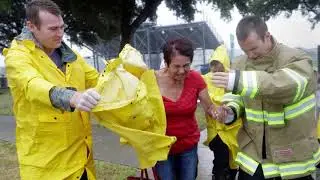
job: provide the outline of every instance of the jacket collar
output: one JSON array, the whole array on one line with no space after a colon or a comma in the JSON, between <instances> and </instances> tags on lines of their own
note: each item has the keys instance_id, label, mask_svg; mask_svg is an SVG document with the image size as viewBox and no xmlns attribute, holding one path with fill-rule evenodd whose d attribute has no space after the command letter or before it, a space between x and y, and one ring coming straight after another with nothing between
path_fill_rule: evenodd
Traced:
<instances>
[{"instance_id":1,"label":"jacket collar","mask_svg":"<svg viewBox=\"0 0 320 180\"><path fill-rule=\"evenodd\" d=\"M272 35L271 38L271 39L273 46L273 47L270 52L265 55L264 57L268 57L273 59L277 57L280 51L279 44L275 38L274 39Z\"/></svg>"},{"instance_id":2,"label":"jacket collar","mask_svg":"<svg viewBox=\"0 0 320 180\"><path fill-rule=\"evenodd\" d=\"M43 50L43 47L34 36L31 31L29 31L25 26L22 30L22 31L16 38L15 36L15 40L19 41L26 47L31 51L33 51L37 48L36 47L42 50ZM59 48L56 49L59 49L62 55L61 57L63 62L71 62L76 60L77 59L77 55L72 51L72 49L63 42Z\"/></svg>"}]
</instances>

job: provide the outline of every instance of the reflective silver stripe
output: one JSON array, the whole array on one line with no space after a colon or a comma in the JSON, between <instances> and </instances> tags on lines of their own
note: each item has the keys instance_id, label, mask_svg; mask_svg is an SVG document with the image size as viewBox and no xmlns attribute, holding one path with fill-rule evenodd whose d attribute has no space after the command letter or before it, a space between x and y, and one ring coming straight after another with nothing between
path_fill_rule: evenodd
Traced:
<instances>
[{"instance_id":1,"label":"reflective silver stripe","mask_svg":"<svg viewBox=\"0 0 320 180\"><path fill-rule=\"evenodd\" d=\"M247 84L248 82L247 86L248 84L246 94L245 96L249 97L250 95L251 97L252 92L253 88L252 90L253 86L252 88L253 84L253 80L252 76L250 72L247 72L247 77L246 75L247 79Z\"/></svg>"},{"instance_id":2,"label":"reflective silver stripe","mask_svg":"<svg viewBox=\"0 0 320 180\"><path fill-rule=\"evenodd\" d=\"M284 113L282 112L277 113L275 112L270 112L264 111L264 113L266 117L268 124L269 125L280 125L285 124L284 119Z\"/></svg>"},{"instance_id":3,"label":"reflective silver stripe","mask_svg":"<svg viewBox=\"0 0 320 180\"><path fill-rule=\"evenodd\" d=\"M237 103L233 102L230 102L225 105L230 106L231 106L235 108L237 115L238 118L240 115L240 111L241 111L240 107Z\"/></svg>"},{"instance_id":4,"label":"reflective silver stripe","mask_svg":"<svg viewBox=\"0 0 320 180\"><path fill-rule=\"evenodd\" d=\"M277 165L273 164L262 164L263 174L264 172L264 177L268 179L269 178L277 177L281 175L280 174L279 167Z\"/></svg>"},{"instance_id":5,"label":"reflective silver stripe","mask_svg":"<svg viewBox=\"0 0 320 180\"><path fill-rule=\"evenodd\" d=\"M308 161L297 163L290 163L282 165L279 166L280 173L282 178L287 178L291 176L299 174L303 174L312 172L316 170L316 167L315 167L320 160L320 147L319 147L316 153L313 154L313 159L308 160Z\"/></svg>"},{"instance_id":6,"label":"reflective silver stripe","mask_svg":"<svg viewBox=\"0 0 320 180\"><path fill-rule=\"evenodd\" d=\"M260 122L264 122L265 121L270 125L281 125L285 123L284 120L290 120L295 118L301 115L314 108L316 104L316 101L314 93L313 95L303 99L297 103L291 105L284 108L284 113L280 112L273 112L261 111L250 109L245 109L246 115L248 121Z\"/></svg>"},{"instance_id":7,"label":"reflective silver stripe","mask_svg":"<svg viewBox=\"0 0 320 180\"><path fill-rule=\"evenodd\" d=\"M315 171L315 163L314 165L313 160L311 160L306 163L296 163L288 165L280 165L279 168L281 176L281 177L286 178L284 177L300 174L304 174L310 172Z\"/></svg>"},{"instance_id":8,"label":"reflective silver stripe","mask_svg":"<svg viewBox=\"0 0 320 180\"><path fill-rule=\"evenodd\" d=\"M257 93L258 89L257 80L256 72L252 71L244 71L243 73L242 71L242 76L243 88L241 94L241 96L246 96L251 98L251 99L255 97Z\"/></svg>"},{"instance_id":9,"label":"reflective silver stripe","mask_svg":"<svg viewBox=\"0 0 320 180\"><path fill-rule=\"evenodd\" d=\"M281 125L285 123L284 120L284 113L282 112L273 112L261 111L250 109L245 109L246 113L246 117L248 121L261 122L259 123L267 122L269 126L270 125Z\"/></svg>"},{"instance_id":10,"label":"reflective silver stripe","mask_svg":"<svg viewBox=\"0 0 320 180\"><path fill-rule=\"evenodd\" d=\"M264 115L262 111L258 111L250 109L245 109L246 115L247 120L250 121L259 122L263 123L264 121Z\"/></svg>"},{"instance_id":11,"label":"reflective silver stripe","mask_svg":"<svg viewBox=\"0 0 320 180\"><path fill-rule=\"evenodd\" d=\"M315 166L316 165L319 164L320 160L320 148L318 148L318 151L313 155L314 161Z\"/></svg>"},{"instance_id":12,"label":"reflective silver stripe","mask_svg":"<svg viewBox=\"0 0 320 180\"><path fill-rule=\"evenodd\" d=\"M316 103L315 95L314 94L308 97L303 99L297 103L289 106L285 107L285 119L287 119L289 120L301 115L302 114L310 110L315 107Z\"/></svg>"},{"instance_id":13,"label":"reflective silver stripe","mask_svg":"<svg viewBox=\"0 0 320 180\"><path fill-rule=\"evenodd\" d=\"M250 96L251 99L255 98L255 97L258 92L258 88L257 73L256 72L252 72L253 88L252 92Z\"/></svg>"},{"instance_id":14,"label":"reflective silver stripe","mask_svg":"<svg viewBox=\"0 0 320 180\"><path fill-rule=\"evenodd\" d=\"M281 69L286 73L296 82L298 86L297 87L296 94L294 99L293 102L295 102L301 99L304 94L307 84L308 80L293 70L287 68L283 68L285 69Z\"/></svg>"},{"instance_id":15,"label":"reflective silver stripe","mask_svg":"<svg viewBox=\"0 0 320 180\"><path fill-rule=\"evenodd\" d=\"M275 164L269 163L262 164L263 173L265 178L270 178L275 177L280 175L283 178L287 178L291 176L309 173L315 171L316 162L320 162L320 147L319 147L316 153L313 154L313 158L309 160L304 162L294 163L284 163L279 165ZM241 152L238 152L236 160L236 162L240 164L243 168L247 169L250 173L254 174L255 171L259 164L259 163L254 160L248 156Z\"/></svg>"},{"instance_id":16,"label":"reflective silver stripe","mask_svg":"<svg viewBox=\"0 0 320 180\"><path fill-rule=\"evenodd\" d=\"M241 106L243 106L243 102L242 101L241 96L232 94L230 93L228 93L224 95L222 99L222 101L223 103L230 102L232 101L237 103Z\"/></svg>"},{"instance_id":17,"label":"reflective silver stripe","mask_svg":"<svg viewBox=\"0 0 320 180\"><path fill-rule=\"evenodd\" d=\"M241 73L244 74L241 76L243 76L242 80L243 86L243 88L241 92L241 96L246 96L247 91L246 93L248 87L247 74L246 72Z\"/></svg>"},{"instance_id":18,"label":"reflective silver stripe","mask_svg":"<svg viewBox=\"0 0 320 180\"><path fill-rule=\"evenodd\" d=\"M234 160L244 168L248 170L251 175L253 175L255 172L259 164L259 163L247 156L243 153L242 152L238 152L237 155L236 160Z\"/></svg>"}]
</instances>

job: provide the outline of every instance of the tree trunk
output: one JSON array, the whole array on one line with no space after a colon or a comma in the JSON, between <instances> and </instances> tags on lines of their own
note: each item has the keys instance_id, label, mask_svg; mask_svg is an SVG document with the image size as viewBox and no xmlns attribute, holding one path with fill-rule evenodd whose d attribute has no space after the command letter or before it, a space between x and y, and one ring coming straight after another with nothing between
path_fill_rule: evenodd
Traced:
<instances>
[{"instance_id":1,"label":"tree trunk","mask_svg":"<svg viewBox=\"0 0 320 180\"><path fill-rule=\"evenodd\" d=\"M135 4L135 0L123 0L125 1L122 1L121 23L120 27L121 33L121 37L120 42L119 53L125 45L126 44L130 42L132 33L131 22L132 17L133 19L133 11Z\"/></svg>"},{"instance_id":2,"label":"tree trunk","mask_svg":"<svg viewBox=\"0 0 320 180\"><path fill-rule=\"evenodd\" d=\"M133 33L131 26L129 25L123 24L125 25L121 25L121 37L120 46L119 53L125 45L131 41Z\"/></svg>"},{"instance_id":3,"label":"tree trunk","mask_svg":"<svg viewBox=\"0 0 320 180\"><path fill-rule=\"evenodd\" d=\"M131 40L135 32L143 22L145 22L147 18L151 16L156 13L157 8L163 0L148 0L144 8L141 12L135 19L132 23L130 23L133 13L130 12L126 10L128 10L128 5L131 3L127 3L123 5L123 8L126 8L125 11L122 11L121 28L121 33L120 52L125 45L125 44L130 43ZM132 4L132 0L127 0L130 1Z\"/></svg>"}]
</instances>

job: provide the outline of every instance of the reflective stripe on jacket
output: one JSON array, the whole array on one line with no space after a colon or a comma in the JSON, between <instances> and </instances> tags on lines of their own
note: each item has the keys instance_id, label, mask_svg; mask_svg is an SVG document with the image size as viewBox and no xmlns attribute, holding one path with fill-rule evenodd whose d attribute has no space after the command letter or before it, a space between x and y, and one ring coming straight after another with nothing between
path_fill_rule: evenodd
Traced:
<instances>
[{"instance_id":1,"label":"reflective stripe on jacket","mask_svg":"<svg viewBox=\"0 0 320 180\"><path fill-rule=\"evenodd\" d=\"M241 152L237 155L237 161L242 169L249 171L252 174L256 170L257 164L262 163L265 177L275 176L279 175L286 178L292 178L301 177L310 174L315 170L314 165L319 162L319 146L316 139L315 100L315 74L312 67L312 59L300 50L293 49L275 42L275 46L267 56L254 60L247 59L247 56L242 56L235 60L232 69L239 70L239 80L237 84L236 94L239 96L233 100L224 102L231 106L236 107L240 117L243 117L243 127L239 132L238 141ZM265 141L266 149L266 155L262 154L262 145ZM277 169L277 173L270 173L269 169Z\"/></svg>"}]
</instances>

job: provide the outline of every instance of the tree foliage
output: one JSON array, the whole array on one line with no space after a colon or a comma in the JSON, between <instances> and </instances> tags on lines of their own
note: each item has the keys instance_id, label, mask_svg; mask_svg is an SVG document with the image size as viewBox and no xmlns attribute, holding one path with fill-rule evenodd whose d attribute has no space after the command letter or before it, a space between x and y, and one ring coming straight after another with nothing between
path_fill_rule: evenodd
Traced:
<instances>
[{"instance_id":1,"label":"tree foliage","mask_svg":"<svg viewBox=\"0 0 320 180\"><path fill-rule=\"evenodd\" d=\"M283 12L286 13L286 17L290 17L293 11L300 11L311 23L313 29L320 20L320 0L231 0L222 1L218 0L203 0L206 2L212 4L214 8L217 8L221 10L221 16L227 18L231 18L230 12L235 6L242 15L254 14L262 17L266 20L270 19L271 17L275 17Z\"/></svg>"},{"instance_id":2,"label":"tree foliage","mask_svg":"<svg viewBox=\"0 0 320 180\"><path fill-rule=\"evenodd\" d=\"M157 8L163 0L120 0L106 1L102 2L97 0L53 0L60 6L64 13L64 21L67 26L65 30L71 41L80 45L85 44L92 47L98 44L102 44L107 41L116 36L121 35L121 43L120 47L129 42L137 28L146 20L155 21L157 17L156 12ZM175 15L188 21L194 20L194 15L197 11L196 6L197 2L202 2L207 3L221 12L221 17L227 19L231 18L231 10L236 6L242 15L251 14L256 14L268 19L282 12L286 12L288 16L295 10L300 10L308 19L314 25L320 21L320 0L229 0L164 0L167 7L175 12ZM24 6L27 0L0 0L0 48L6 47L9 43L21 30L24 24Z\"/></svg>"},{"instance_id":3,"label":"tree foliage","mask_svg":"<svg viewBox=\"0 0 320 180\"><path fill-rule=\"evenodd\" d=\"M1 0L0 7L0 48L6 47L15 36L20 32L22 27L23 27L24 22L25 12L20 10L24 8L24 1L19 1Z\"/></svg>"}]
</instances>

